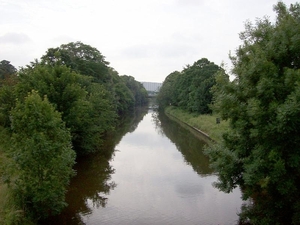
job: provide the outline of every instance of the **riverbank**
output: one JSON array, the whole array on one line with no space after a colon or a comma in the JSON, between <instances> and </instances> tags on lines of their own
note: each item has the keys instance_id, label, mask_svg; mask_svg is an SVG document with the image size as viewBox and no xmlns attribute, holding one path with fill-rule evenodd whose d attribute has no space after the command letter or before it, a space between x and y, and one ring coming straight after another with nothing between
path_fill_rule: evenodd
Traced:
<instances>
[{"instance_id":1,"label":"riverbank","mask_svg":"<svg viewBox=\"0 0 300 225\"><path fill-rule=\"evenodd\" d=\"M211 140L216 142L220 142L222 138L222 134L228 130L229 128L229 122L220 120L220 124L216 122L219 117L216 115L202 115L192 114L172 106L170 106L165 109L165 113L172 116L181 121L192 127L205 135Z\"/></svg>"}]
</instances>

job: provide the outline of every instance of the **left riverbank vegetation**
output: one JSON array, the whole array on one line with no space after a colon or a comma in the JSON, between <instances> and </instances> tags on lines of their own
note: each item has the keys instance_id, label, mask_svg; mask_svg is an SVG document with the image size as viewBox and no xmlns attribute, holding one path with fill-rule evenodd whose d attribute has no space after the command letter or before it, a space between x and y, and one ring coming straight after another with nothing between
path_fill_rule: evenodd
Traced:
<instances>
[{"instance_id":1,"label":"left riverbank vegetation","mask_svg":"<svg viewBox=\"0 0 300 225\"><path fill-rule=\"evenodd\" d=\"M218 174L218 180L214 186L225 192L231 192L235 187L240 187L242 191L242 196L248 203L242 206L240 217L240 224L300 224L300 142L299 138L300 116L300 63L299 59L300 45L300 3L291 4L288 8L283 2L279 2L273 7L276 14L276 21L272 22L268 17L257 19L255 23L247 22L244 31L239 34L243 44L236 50L235 55L230 57L233 64L232 74L236 77L231 82L223 69L218 68L211 76L213 85L202 97L212 94L211 102L207 101L207 108L201 106L201 98L197 98L198 104L193 103L197 92L201 94L200 88L208 84L195 83L200 75L199 71L191 77L185 72L193 66L189 66L181 72L175 72L169 75L164 82L158 97L159 102L161 107L172 105L190 113L204 114L212 111L229 122L229 130L223 133L222 140L206 149L206 153L210 158L212 167Z\"/></svg>"},{"instance_id":2,"label":"left riverbank vegetation","mask_svg":"<svg viewBox=\"0 0 300 225\"><path fill-rule=\"evenodd\" d=\"M0 61L0 130L1 134L0 147L0 159L1 163L0 172L1 179L0 186L0 224L33 224L52 215L58 214L66 205L64 198L70 178L75 174L73 167L76 158L97 151L106 151L102 148L103 138L118 125L119 118L138 106L147 104L147 92L142 85L131 76L126 75L120 76L109 64L101 53L94 47L78 42L73 42L54 48L49 48L41 58L18 70L6 60Z\"/></svg>"}]
</instances>

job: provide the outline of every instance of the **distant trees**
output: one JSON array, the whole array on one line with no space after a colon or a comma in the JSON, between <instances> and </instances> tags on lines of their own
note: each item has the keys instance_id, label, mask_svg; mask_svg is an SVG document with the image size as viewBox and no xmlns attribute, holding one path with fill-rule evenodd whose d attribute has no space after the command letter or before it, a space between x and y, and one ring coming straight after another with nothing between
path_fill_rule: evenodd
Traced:
<instances>
[{"instance_id":1,"label":"distant trees","mask_svg":"<svg viewBox=\"0 0 300 225\"><path fill-rule=\"evenodd\" d=\"M148 101L147 97L148 95L146 90L143 85L139 82L138 82L131 76L124 75L120 77L124 82L131 92L134 98L135 107L136 106L145 105Z\"/></svg>"},{"instance_id":2,"label":"distant trees","mask_svg":"<svg viewBox=\"0 0 300 225\"><path fill-rule=\"evenodd\" d=\"M17 70L13 65L12 66L10 62L6 60L2 60L0 63L0 79L3 79L9 76L10 75L16 74Z\"/></svg>"},{"instance_id":3,"label":"distant trees","mask_svg":"<svg viewBox=\"0 0 300 225\"><path fill-rule=\"evenodd\" d=\"M300 224L300 129L300 59L299 55L300 49L300 7L298 3L291 5L289 9L280 1L274 8L277 14L276 22L272 23L266 18L258 20L255 25L247 22L245 30L240 36L243 41L243 45L239 47L232 59L234 67L233 72L236 76L235 80L231 82L224 77L220 75L218 84L215 88L215 97L214 104L223 119L230 120L231 130L224 135L223 142L212 147L208 152L214 168L218 173L219 180L215 185L220 189L227 192L238 186L242 187L244 199L253 199L254 204L244 208L242 213L243 219L250 219L253 224Z\"/></svg>"},{"instance_id":4,"label":"distant trees","mask_svg":"<svg viewBox=\"0 0 300 225\"><path fill-rule=\"evenodd\" d=\"M165 80L162 86L158 95L158 100L159 104L163 107L167 105L172 105L177 106L187 111L192 112L203 114L211 113L211 110L209 106L212 100L212 94L210 91L211 87L215 84L215 74L222 69L218 66L211 62L206 58L202 58L194 63L192 66L189 65L185 67L181 73L176 71L170 74Z\"/></svg>"},{"instance_id":5,"label":"distant trees","mask_svg":"<svg viewBox=\"0 0 300 225\"><path fill-rule=\"evenodd\" d=\"M10 62L6 60L2 60L0 63L0 87L3 86L12 86L17 82L17 78L16 76L17 70Z\"/></svg>"},{"instance_id":6,"label":"distant trees","mask_svg":"<svg viewBox=\"0 0 300 225\"><path fill-rule=\"evenodd\" d=\"M165 107L169 105L177 105L177 94L178 96L177 89L176 90L175 87L176 83L179 79L178 77L182 74L176 70L175 72L173 72L166 77L163 83L157 96L157 101L159 105L159 107Z\"/></svg>"}]
</instances>

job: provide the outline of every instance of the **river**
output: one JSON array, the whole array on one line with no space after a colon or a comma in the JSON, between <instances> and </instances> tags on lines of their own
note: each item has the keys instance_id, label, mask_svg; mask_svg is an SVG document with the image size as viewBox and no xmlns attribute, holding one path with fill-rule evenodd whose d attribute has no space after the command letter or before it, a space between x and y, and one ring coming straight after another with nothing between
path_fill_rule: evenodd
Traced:
<instances>
[{"instance_id":1,"label":"river","mask_svg":"<svg viewBox=\"0 0 300 225\"><path fill-rule=\"evenodd\" d=\"M205 144L202 140L185 127L152 109L144 109L138 111L127 120L118 130L115 134L108 138L104 146L106 154L100 153L83 158L76 164L77 176L72 179L66 199L69 205L60 216L50 219L47 224L61 224L114 225L118 224L127 225L157 225L197 224L206 225L227 225L237 224L238 216L242 203L240 189L235 189L231 194L226 194L217 190L211 184L218 179L209 166L207 157L203 155L202 151Z\"/></svg>"}]
</instances>

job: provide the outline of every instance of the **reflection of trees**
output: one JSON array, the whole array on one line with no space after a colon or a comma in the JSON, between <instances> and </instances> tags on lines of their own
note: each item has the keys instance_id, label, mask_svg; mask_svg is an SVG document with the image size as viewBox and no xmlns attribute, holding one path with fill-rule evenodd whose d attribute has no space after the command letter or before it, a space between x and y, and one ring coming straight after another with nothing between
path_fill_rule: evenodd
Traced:
<instances>
[{"instance_id":1,"label":"reflection of trees","mask_svg":"<svg viewBox=\"0 0 300 225\"><path fill-rule=\"evenodd\" d=\"M109 162L112 158L114 154L114 148L121 140L124 135L128 132L133 132L137 127L139 123L147 113L147 108L137 108L135 111L120 120L120 123L114 132L106 135L106 140L103 145L103 151L80 158L75 167L77 174L72 180L66 197L66 202L70 205L58 216L50 218L47 221L43 221L42 224L77 224L84 224L80 215L87 215L91 213L94 207L98 208L101 207L105 207L108 202L108 196L111 190L117 187L117 184L111 181L111 176L115 170L111 167ZM91 202L93 206L90 206Z\"/></svg>"},{"instance_id":2,"label":"reflection of trees","mask_svg":"<svg viewBox=\"0 0 300 225\"><path fill-rule=\"evenodd\" d=\"M137 107L134 112L131 113L126 116L124 121L122 124L122 129L125 133L122 134L121 138L128 132L132 133L133 132L134 132L138 125L142 120L145 115L146 115L148 111L147 107ZM119 143L119 142L121 139L117 142Z\"/></svg>"},{"instance_id":3,"label":"reflection of trees","mask_svg":"<svg viewBox=\"0 0 300 225\"><path fill-rule=\"evenodd\" d=\"M194 170L200 175L212 174L213 170L209 168L209 162L207 157L203 153L203 148L205 143L198 138L193 135L188 129L183 127L178 123L170 119L162 112L155 112L152 116L154 122L158 133L163 134L163 133L175 144L177 148L182 154L186 162L191 165Z\"/></svg>"}]
</instances>

